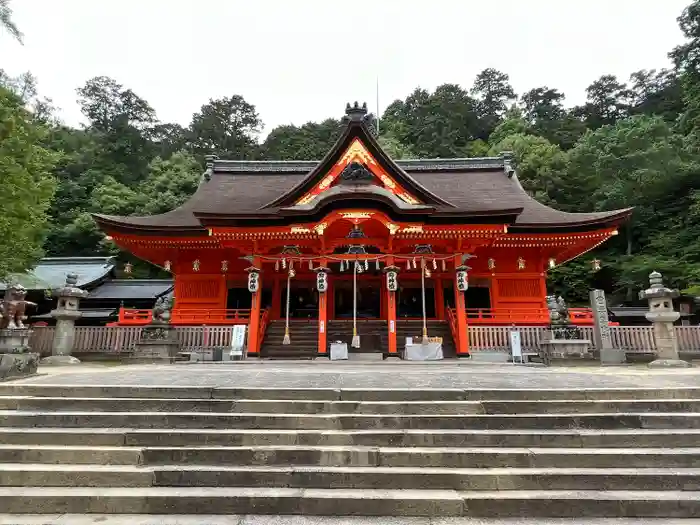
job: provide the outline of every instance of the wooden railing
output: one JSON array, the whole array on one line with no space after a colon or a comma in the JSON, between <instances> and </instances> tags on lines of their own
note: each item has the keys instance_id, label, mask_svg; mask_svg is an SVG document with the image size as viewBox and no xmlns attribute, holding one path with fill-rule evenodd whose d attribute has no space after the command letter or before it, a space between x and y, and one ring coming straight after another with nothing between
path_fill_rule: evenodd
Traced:
<instances>
[{"instance_id":1,"label":"wooden railing","mask_svg":"<svg viewBox=\"0 0 700 525\"><path fill-rule=\"evenodd\" d=\"M92 353L114 355L132 351L139 338L141 330L141 326L114 327L77 327L73 352L77 354ZM489 351L510 352L509 331L515 329L520 332L523 351L538 351L546 326L519 326L515 328L507 326L468 326L469 352ZM199 348L231 346L232 326L177 326L178 337L184 350ZM653 353L657 349L652 326L610 326L613 346L624 350L629 353ZM700 326L677 326L676 331L681 352L700 355ZM54 331L55 327L34 327L30 343L33 350L45 355L51 354ZM591 347L594 347L593 327L581 327L582 337L591 341ZM269 317L263 312L260 325L260 333L263 337ZM452 330L453 320L448 319Z\"/></svg>"}]
</instances>

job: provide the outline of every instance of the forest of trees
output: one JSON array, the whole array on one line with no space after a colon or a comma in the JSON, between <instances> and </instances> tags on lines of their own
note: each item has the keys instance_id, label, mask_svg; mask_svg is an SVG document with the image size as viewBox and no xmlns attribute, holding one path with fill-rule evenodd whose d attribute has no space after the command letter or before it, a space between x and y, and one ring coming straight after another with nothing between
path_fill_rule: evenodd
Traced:
<instances>
[{"instance_id":1,"label":"forest of trees","mask_svg":"<svg viewBox=\"0 0 700 525\"><path fill-rule=\"evenodd\" d=\"M445 83L432 91L419 88L388 106L381 117L381 143L394 158L475 157L513 151L521 182L536 199L560 210L583 212L635 207L631 222L609 243L550 273L550 288L574 301L583 300L591 286L602 287L617 300L626 299L647 282L647 275L655 268L663 273L670 284L700 294L700 0L695 0L677 19L686 39L670 52L672 69L633 71L627 80L606 74L589 84L585 104L566 108L563 93L551 86L536 86L524 93L516 94L506 73L489 68L479 73L471 87ZM196 190L202 171L204 155L212 153L229 159L320 159L332 145L341 130L337 119L276 127L260 141L261 120L254 105L238 94L204 103L187 126L160 121L149 103L111 77L95 77L76 90L86 125L78 129L61 124L49 100L43 99L30 72L15 78L0 70L0 277L29 268L42 254L71 256L115 253L125 262L131 255L119 252L94 225L90 212L124 215L161 213L178 206ZM21 39L22 35L12 23L7 0L0 0L0 27ZM158 269L137 262L137 275L157 275ZM603 262L602 270L592 273L590 262L595 256Z\"/></svg>"}]
</instances>

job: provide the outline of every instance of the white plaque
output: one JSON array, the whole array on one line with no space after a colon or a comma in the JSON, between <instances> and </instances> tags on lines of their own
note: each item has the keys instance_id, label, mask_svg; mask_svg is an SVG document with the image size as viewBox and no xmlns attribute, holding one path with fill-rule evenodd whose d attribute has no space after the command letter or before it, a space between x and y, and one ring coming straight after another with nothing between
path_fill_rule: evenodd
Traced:
<instances>
[{"instance_id":1,"label":"white plaque","mask_svg":"<svg viewBox=\"0 0 700 525\"><path fill-rule=\"evenodd\" d=\"M519 331L509 331L510 336L511 350L514 365L516 362L521 363L523 362L522 352L521 335Z\"/></svg>"}]
</instances>

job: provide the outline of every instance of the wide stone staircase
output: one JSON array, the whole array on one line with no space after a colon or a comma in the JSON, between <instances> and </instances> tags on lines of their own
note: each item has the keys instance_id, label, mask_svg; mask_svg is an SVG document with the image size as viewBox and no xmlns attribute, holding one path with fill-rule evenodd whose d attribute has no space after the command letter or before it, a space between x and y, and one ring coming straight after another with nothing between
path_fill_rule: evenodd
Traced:
<instances>
[{"instance_id":1,"label":"wide stone staircase","mask_svg":"<svg viewBox=\"0 0 700 525\"><path fill-rule=\"evenodd\" d=\"M0 513L278 514L408 516L611 517L695 517L700 516L700 389L525 390L267 389L262 388L45 386L28 384L0 384Z\"/></svg>"}]
</instances>

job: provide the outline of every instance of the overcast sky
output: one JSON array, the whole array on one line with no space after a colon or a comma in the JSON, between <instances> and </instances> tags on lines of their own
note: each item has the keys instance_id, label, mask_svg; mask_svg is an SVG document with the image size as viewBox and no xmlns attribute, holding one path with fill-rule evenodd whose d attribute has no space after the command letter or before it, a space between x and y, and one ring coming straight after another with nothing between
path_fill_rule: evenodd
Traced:
<instances>
[{"instance_id":1,"label":"overcast sky","mask_svg":"<svg viewBox=\"0 0 700 525\"><path fill-rule=\"evenodd\" d=\"M570 106L585 99L585 87L602 74L611 73L625 79L635 70L668 67L667 52L683 39L675 19L690 0L252 0L13 0L14 20L25 34L25 46L16 45L7 34L0 34L0 67L13 74L28 70L38 76L41 93L53 99L66 123L79 124L81 118L74 89L93 76L108 75L135 91L155 108L160 120L188 124L192 113L210 98L239 94L256 107L268 130L277 125L341 116L346 100L366 101L374 111L378 76L380 110L396 98L404 98L417 86L432 89L446 81L469 87L478 72L490 66L508 73L517 92L544 85L565 91Z\"/></svg>"}]
</instances>

